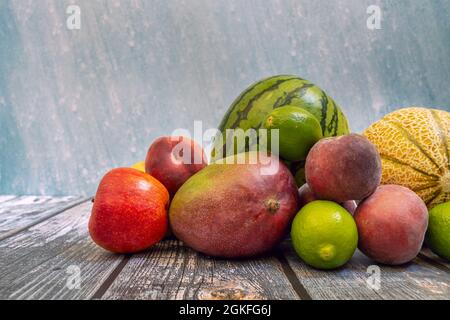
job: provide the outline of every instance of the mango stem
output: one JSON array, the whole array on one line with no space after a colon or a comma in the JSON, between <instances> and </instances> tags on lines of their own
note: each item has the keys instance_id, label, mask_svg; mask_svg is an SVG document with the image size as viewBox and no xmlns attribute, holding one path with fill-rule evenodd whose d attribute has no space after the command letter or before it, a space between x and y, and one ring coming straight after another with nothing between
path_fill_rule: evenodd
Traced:
<instances>
[{"instance_id":1,"label":"mango stem","mask_svg":"<svg viewBox=\"0 0 450 320\"><path fill-rule=\"evenodd\" d=\"M273 199L268 199L265 204L266 208L269 212L273 214L277 212L278 211L280 207L280 203L277 200Z\"/></svg>"}]
</instances>

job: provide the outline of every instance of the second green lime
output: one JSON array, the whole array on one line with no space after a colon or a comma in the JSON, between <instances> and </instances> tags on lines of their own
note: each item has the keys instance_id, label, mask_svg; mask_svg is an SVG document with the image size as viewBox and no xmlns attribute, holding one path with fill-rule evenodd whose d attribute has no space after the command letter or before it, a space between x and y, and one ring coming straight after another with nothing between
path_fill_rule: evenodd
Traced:
<instances>
[{"instance_id":1,"label":"second green lime","mask_svg":"<svg viewBox=\"0 0 450 320\"><path fill-rule=\"evenodd\" d=\"M321 125L314 115L303 109L293 106L285 106L273 110L268 116L264 122L264 127L269 130L278 129L279 131L279 154L283 159L291 161L298 161L305 160L308 153L312 146L323 137ZM268 136L271 137L270 131Z\"/></svg>"},{"instance_id":2,"label":"second green lime","mask_svg":"<svg viewBox=\"0 0 450 320\"><path fill-rule=\"evenodd\" d=\"M427 234L427 243L430 247L433 252L445 259L450 260L450 202L446 202L435 207L429 212L429 224Z\"/></svg>"},{"instance_id":3,"label":"second green lime","mask_svg":"<svg viewBox=\"0 0 450 320\"><path fill-rule=\"evenodd\" d=\"M333 202L320 200L311 202L302 208L293 221L291 232L292 243L295 250L302 260L314 267L320 269L334 269L342 266L352 257L357 247L358 241L358 235L356 223L350 213L341 206Z\"/></svg>"}]
</instances>

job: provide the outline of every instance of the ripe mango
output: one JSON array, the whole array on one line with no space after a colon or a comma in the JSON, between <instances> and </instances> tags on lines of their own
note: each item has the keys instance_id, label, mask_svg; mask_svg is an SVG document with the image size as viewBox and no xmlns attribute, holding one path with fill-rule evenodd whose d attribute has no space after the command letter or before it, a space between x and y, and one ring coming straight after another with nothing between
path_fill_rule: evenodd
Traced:
<instances>
[{"instance_id":1,"label":"ripe mango","mask_svg":"<svg viewBox=\"0 0 450 320\"><path fill-rule=\"evenodd\" d=\"M242 164L238 164L236 160L239 156L232 156L224 160L225 164L215 163L207 167L190 178L178 191L172 201L169 212L170 222L174 235L195 250L211 256L230 258L248 257L258 255L270 250L281 241L286 233L288 227L298 210L299 202L297 188L293 177L289 170L277 157L264 155L260 153L253 152L245 154L247 160ZM258 161L254 162L248 160L250 155L257 155Z\"/></svg>"}]
</instances>

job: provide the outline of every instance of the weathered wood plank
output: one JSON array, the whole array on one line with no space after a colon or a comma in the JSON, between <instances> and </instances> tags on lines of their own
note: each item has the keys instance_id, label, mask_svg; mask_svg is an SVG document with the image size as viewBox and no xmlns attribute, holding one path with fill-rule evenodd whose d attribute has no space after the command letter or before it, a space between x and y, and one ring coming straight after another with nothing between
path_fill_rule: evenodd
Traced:
<instances>
[{"instance_id":1,"label":"weathered wood plank","mask_svg":"<svg viewBox=\"0 0 450 320\"><path fill-rule=\"evenodd\" d=\"M166 240L144 253L128 257L109 254L96 246L88 237L87 222L92 204L86 203L65 211L22 232L0 242L0 299L87 299L91 298L116 299L297 299L302 296L288 271L298 278L299 285L304 287L313 299L450 299L450 281L448 264L425 249L421 254L429 259L419 258L407 266L397 267L380 266L381 275L380 290L372 289L365 282L370 278L366 268L373 263L359 252L345 267L337 271L318 271L307 266L298 259L288 243L283 243L280 252L284 253L288 262L284 263L284 258L268 256L249 260L223 260L206 257L183 246L176 240ZM80 271L80 288L70 287L77 272ZM9 201L30 201L20 197Z\"/></svg>"},{"instance_id":2,"label":"weathered wood plank","mask_svg":"<svg viewBox=\"0 0 450 320\"><path fill-rule=\"evenodd\" d=\"M396 267L379 265L380 275L379 291L375 288L374 275L368 272L368 267L376 264L358 251L346 266L336 271L321 271L309 267L297 257L290 244L286 242L283 246L283 250L292 268L302 284L306 289L313 299L429 299L450 299L450 278L448 273L420 259L416 259L408 265ZM370 287L367 282L372 283Z\"/></svg>"},{"instance_id":3,"label":"weathered wood plank","mask_svg":"<svg viewBox=\"0 0 450 320\"><path fill-rule=\"evenodd\" d=\"M11 195L0 195L0 205L4 202L6 202L14 199L18 197L19 196Z\"/></svg>"},{"instance_id":4,"label":"weathered wood plank","mask_svg":"<svg viewBox=\"0 0 450 320\"><path fill-rule=\"evenodd\" d=\"M86 199L76 196L59 197L39 196L22 196L18 197L12 196L2 196L0 199L0 240L41 221L59 212L65 208L75 205Z\"/></svg>"},{"instance_id":5,"label":"weathered wood plank","mask_svg":"<svg viewBox=\"0 0 450 320\"><path fill-rule=\"evenodd\" d=\"M190 300L203 299L234 299L239 300L250 299L299 299L299 298L283 271L280 262L274 257L264 257L248 260L223 260L210 258L197 253L174 240L167 240L155 246L152 251L132 256L125 267L102 297L104 299L186 299Z\"/></svg>"},{"instance_id":6,"label":"weathered wood plank","mask_svg":"<svg viewBox=\"0 0 450 320\"><path fill-rule=\"evenodd\" d=\"M92 205L89 201L63 212L10 238L0 241L0 299L88 299L95 293L103 282L122 260L122 256L110 254L100 249L93 243L88 235L87 223ZM75 286L79 270L80 288Z\"/></svg>"},{"instance_id":7,"label":"weathered wood plank","mask_svg":"<svg viewBox=\"0 0 450 320\"><path fill-rule=\"evenodd\" d=\"M422 259L426 259L426 260L431 262L432 263L436 263L441 265L445 267L450 271L450 262L440 257L432 252L430 248L424 247L419 255Z\"/></svg>"}]
</instances>

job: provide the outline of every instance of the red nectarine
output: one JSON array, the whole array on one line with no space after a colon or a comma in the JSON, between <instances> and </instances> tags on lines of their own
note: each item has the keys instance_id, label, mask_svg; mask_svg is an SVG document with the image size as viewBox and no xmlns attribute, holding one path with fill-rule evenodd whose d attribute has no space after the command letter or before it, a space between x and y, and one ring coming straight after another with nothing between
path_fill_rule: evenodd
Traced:
<instances>
[{"instance_id":1,"label":"red nectarine","mask_svg":"<svg viewBox=\"0 0 450 320\"><path fill-rule=\"evenodd\" d=\"M207 166L207 158L202 148L194 141L186 137L161 137L152 144L148 151L145 163L145 171L160 181L167 189L172 197L180 187L193 175L202 169Z\"/></svg>"}]
</instances>

